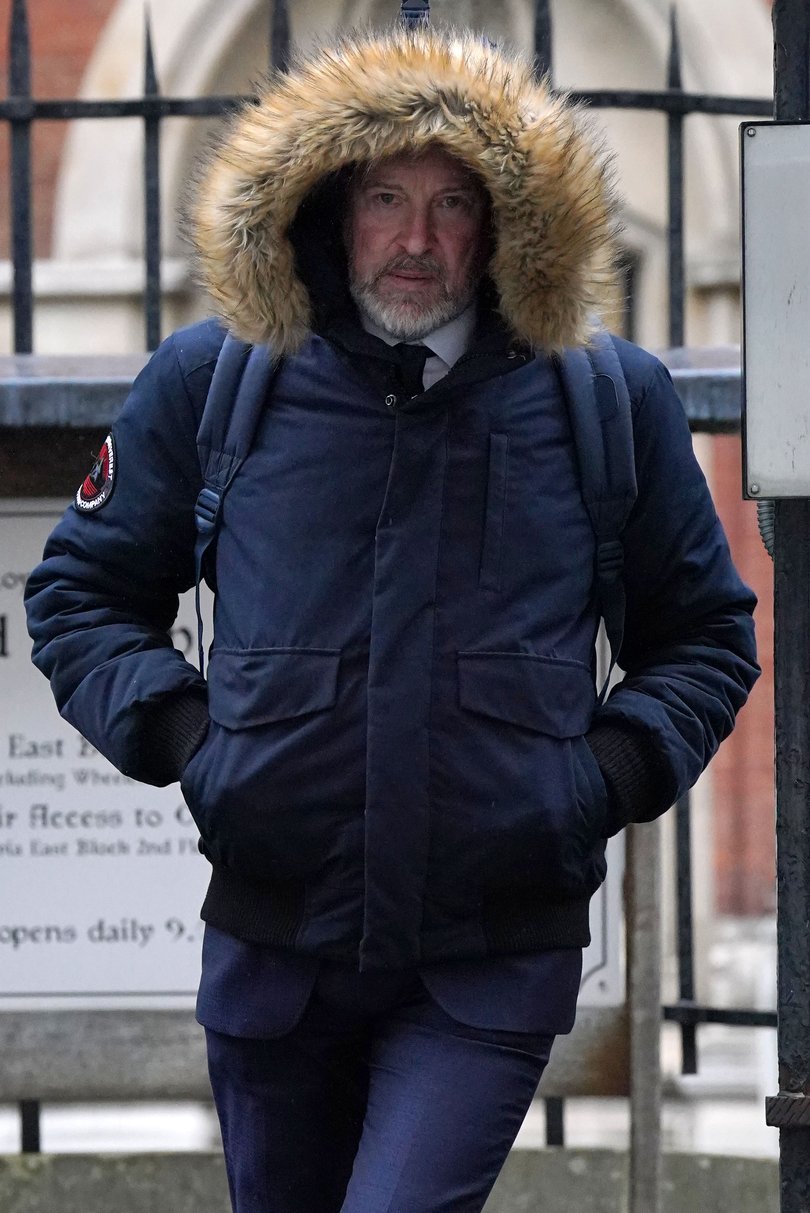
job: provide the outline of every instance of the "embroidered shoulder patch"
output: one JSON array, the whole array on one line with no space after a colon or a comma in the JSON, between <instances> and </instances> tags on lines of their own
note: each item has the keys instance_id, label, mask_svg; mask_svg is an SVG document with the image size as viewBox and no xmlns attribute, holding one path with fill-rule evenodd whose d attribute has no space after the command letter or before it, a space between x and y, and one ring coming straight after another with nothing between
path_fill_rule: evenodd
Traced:
<instances>
[{"instance_id":1,"label":"embroidered shoulder patch","mask_svg":"<svg viewBox=\"0 0 810 1213\"><path fill-rule=\"evenodd\" d=\"M98 510L108 502L112 494L115 482L116 462L113 440L111 433L105 440L90 471L77 492L74 505L79 511L88 513Z\"/></svg>"}]
</instances>

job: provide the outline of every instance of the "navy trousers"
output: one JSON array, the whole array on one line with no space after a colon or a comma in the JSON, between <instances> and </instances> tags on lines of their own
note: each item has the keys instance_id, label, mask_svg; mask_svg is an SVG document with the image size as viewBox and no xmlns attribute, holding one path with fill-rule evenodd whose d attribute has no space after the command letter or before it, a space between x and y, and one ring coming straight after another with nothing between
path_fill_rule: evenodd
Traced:
<instances>
[{"instance_id":1,"label":"navy trousers","mask_svg":"<svg viewBox=\"0 0 810 1213\"><path fill-rule=\"evenodd\" d=\"M210 1078L221 1128L234 1213L480 1213L532 1100L555 1035L472 1027L455 1020L434 1000L418 974L359 974L342 965L322 965L298 1019L272 1038L252 1039L206 1028Z\"/></svg>"}]
</instances>

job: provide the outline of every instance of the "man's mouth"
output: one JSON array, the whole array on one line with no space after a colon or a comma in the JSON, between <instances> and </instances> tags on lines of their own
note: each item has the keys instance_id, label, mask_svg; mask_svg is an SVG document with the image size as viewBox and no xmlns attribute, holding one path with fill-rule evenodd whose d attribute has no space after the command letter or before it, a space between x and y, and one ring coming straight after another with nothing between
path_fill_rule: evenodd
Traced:
<instances>
[{"instance_id":1,"label":"man's mouth","mask_svg":"<svg viewBox=\"0 0 810 1213\"><path fill-rule=\"evenodd\" d=\"M383 270L380 276L401 285L413 284L415 285L435 283L440 277L440 271L439 266L406 262L402 264L393 264Z\"/></svg>"},{"instance_id":2,"label":"man's mouth","mask_svg":"<svg viewBox=\"0 0 810 1213\"><path fill-rule=\"evenodd\" d=\"M409 285L417 286L436 282L437 276L429 271L403 270L397 269L388 272L385 276L390 280L400 285L408 286Z\"/></svg>"}]
</instances>

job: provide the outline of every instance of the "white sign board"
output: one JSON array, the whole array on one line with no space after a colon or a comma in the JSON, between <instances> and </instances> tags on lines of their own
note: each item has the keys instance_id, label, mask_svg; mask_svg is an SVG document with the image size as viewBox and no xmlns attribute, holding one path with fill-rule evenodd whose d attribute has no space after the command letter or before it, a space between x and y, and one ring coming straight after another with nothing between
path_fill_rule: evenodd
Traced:
<instances>
[{"instance_id":1,"label":"white sign board","mask_svg":"<svg viewBox=\"0 0 810 1213\"><path fill-rule=\"evenodd\" d=\"M746 496L761 499L810 496L810 124L745 123L741 129L743 232L744 486Z\"/></svg>"},{"instance_id":2,"label":"white sign board","mask_svg":"<svg viewBox=\"0 0 810 1213\"><path fill-rule=\"evenodd\" d=\"M199 976L202 924L198 916L210 868L197 851L197 832L176 785L160 790L122 776L57 714L46 679L32 666L22 598L26 576L40 559L45 540L61 513L61 504L0 502L0 939L0 1010L172 1008L192 1006ZM592 944L585 955L581 1004L612 1005L624 1003L621 888L624 853L621 839L610 842L611 877L592 902ZM184 597L173 636L176 644L193 660L196 652L196 622L192 593Z\"/></svg>"},{"instance_id":3,"label":"white sign board","mask_svg":"<svg viewBox=\"0 0 810 1213\"><path fill-rule=\"evenodd\" d=\"M199 977L202 930L199 913L210 867L197 850L197 831L176 785L158 790L124 777L59 716L45 678L32 666L22 599L23 585L62 509L56 505L7 504L0 511L0 783L0 1009L33 1009L192 1006ZM196 650L196 623L192 601L185 601L174 634L179 648Z\"/></svg>"}]
</instances>

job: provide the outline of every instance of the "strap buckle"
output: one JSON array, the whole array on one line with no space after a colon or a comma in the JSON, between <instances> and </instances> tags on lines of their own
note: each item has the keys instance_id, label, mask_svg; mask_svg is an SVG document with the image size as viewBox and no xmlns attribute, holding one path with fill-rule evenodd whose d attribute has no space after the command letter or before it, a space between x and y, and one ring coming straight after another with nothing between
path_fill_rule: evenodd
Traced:
<instances>
[{"instance_id":1,"label":"strap buckle","mask_svg":"<svg viewBox=\"0 0 810 1213\"><path fill-rule=\"evenodd\" d=\"M221 494L205 486L199 493L194 509L195 522L197 530L200 535L209 535L215 530L218 519L222 501Z\"/></svg>"}]
</instances>

